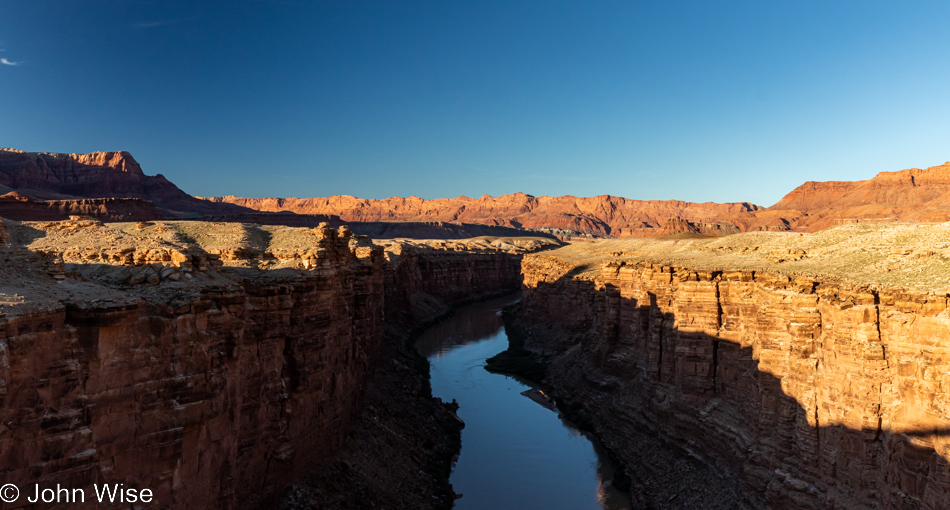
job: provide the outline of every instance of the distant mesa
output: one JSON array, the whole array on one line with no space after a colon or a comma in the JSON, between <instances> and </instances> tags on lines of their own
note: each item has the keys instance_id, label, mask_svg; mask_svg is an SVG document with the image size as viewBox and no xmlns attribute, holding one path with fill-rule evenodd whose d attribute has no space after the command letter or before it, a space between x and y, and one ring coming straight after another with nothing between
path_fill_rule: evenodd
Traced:
<instances>
[{"instance_id":1,"label":"distant mesa","mask_svg":"<svg viewBox=\"0 0 950 510\"><path fill-rule=\"evenodd\" d=\"M635 200L608 195L593 197L537 197L520 192L496 197L485 195L477 199L465 197L426 200L416 197L393 197L380 200L338 196L319 198L268 198L258 199L229 196L206 198L215 203L227 203L251 209L270 212L287 211L303 214L333 214L348 222L459 222L569 233L598 237L653 237L669 233L664 227L671 218L699 224L715 224L721 218L744 213L751 214L763 208L749 203L695 203L672 200ZM739 231L739 227L730 223L731 227L713 229Z\"/></svg>"},{"instance_id":2,"label":"distant mesa","mask_svg":"<svg viewBox=\"0 0 950 510\"><path fill-rule=\"evenodd\" d=\"M845 219L856 221L942 222L950 220L950 161L941 165L923 169L916 168L898 171L879 173L871 179L862 181L805 182L767 210L788 220L790 228L794 230L813 231L833 226L838 220Z\"/></svg>"},{"instance_id":3,"label":"distant mesa","mask_svg":"<svg viewBox=\"0 0 950 510\"><path fill-rule=\"evenodd\" d=\"M413 196L368 200L346 195L311 198L249 198L226 196L203 198L189 195L161 175L148 176L129 152L115 151L84 154L39 153L0 148L0 216L23 220L82 214L106 220L194 219L302 226L350 223L358 234L454 237L501 227L493 236L527 231L561 237L658 237L670 235L714 236L754 230L811 232L845 221L947 221L950 217L950 163L929 168L880 173L866 181L805 182L768 209L747 202L725 203L699 203L670 200L634 200L607 194L594 197L537 196L521 193L473 198L464 196L428 200Z\"/></svg>"},{"instance_id":4,"label":"distant mesa","mask_svg":"<svg viewBox=\"0 0 950 510\"><path fill-rule=\"evenodd\" d=\"M241 211L235 207L226 208L216 207L188 195L161 175L151 176L145 175L139 164L128 152L120 151L96 152L88 154L71 154L26 152L8 148L0 150L0 193L13 191L37 201L60 201L59 206L69 209L71 201L87 199L137 199L152 202L163 217L176 218L198 215ZM104 208L101 213L110 216Z\"/></svg>"}]
</instances>

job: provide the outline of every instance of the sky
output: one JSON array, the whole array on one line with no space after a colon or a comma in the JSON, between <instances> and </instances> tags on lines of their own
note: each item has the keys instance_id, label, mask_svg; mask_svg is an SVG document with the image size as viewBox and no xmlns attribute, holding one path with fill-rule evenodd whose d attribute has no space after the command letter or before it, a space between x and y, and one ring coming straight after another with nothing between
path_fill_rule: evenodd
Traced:
<instances>
[{"instance_id":1,"label":"sky","mask_svg":"<svg viewBox=\"0 0 950 510\"><path fill-rule=\"evenodd\" d=\"M866 180L879 172L938 165L950 160L950 3L804 0L713 1L408 0L404 1L240 0L195 2L171 0L0 0L0 146L30 151L55 152L130 151L149 175L161 173L190 194L301 197L347 194L365 198L412 195L428 198L526 193L534 195L614 195L632 198L772 204L805 180Z\"/></svg>"}]
</instances>

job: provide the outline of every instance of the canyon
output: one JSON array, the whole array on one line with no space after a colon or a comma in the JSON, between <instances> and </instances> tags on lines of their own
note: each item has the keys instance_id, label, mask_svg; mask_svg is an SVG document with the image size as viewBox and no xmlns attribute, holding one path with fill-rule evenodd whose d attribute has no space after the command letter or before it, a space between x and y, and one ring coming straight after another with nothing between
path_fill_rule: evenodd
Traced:
<instances>
[{"instance_id":1,"label":"canyon","mask_svg":"<svg viewBox=\"0 0 950 510\"><path fill-rule=\"evenodd\" d=\"M590 428L625 465L640 505L668 508L873 508L941 509L950 507L950 316L947 248L938 250L944 278L916 284L905 275L905 286L887 285L833 270L823 275L785 268L797 261L757 258L739 269L720 266L727 258L708 257L708 246L719 241L673 241L655 253L678 253L676 261L658 262L652 255L617 249L632 245L606 241L528 255L523 262L524 294L519 313L509 326L535 362L543 364L544 381L566 411ZM859 226L853 225L802 237L797 234L740 234L733 244L762 245L762 235L787 246L820 244L812 235L841 246ZM859 227L883 238L898 226ZM900 242L882 243L888 248L916 248L903 237Z\"/></svg>"},{"instance_id":2,"label":"canyon","mask_svg":"<svg viewBox=\"0 0 950 510\"><path fill-rule=\"evenodd\" d=\"M424 381L403 351L409 331L445 313L452 304L518 288L521 250L513 244L489 242L376 245L343 227L306 229L235 224L144 222L107 225L94 220L75 219L41 223L2 221L4 270L0 278L0 376L2 391L0 447L5 483L90 489L96 484L119 484L153 492L152 508L254 508L273 505L295 480L301 480L341 450L362 421L367 384L383 364L401 363L401 387L416 379L419 386L402 403L424 411L428 429L416 423L417 433L448 438L459 426L450 408L427 398ZM415 480L425 467L432 481L417 497L426 505L449 506L453 496L445 481L451 449L444 445L429 451L403 453L405 466L420 466L400 475ZM302 485L311 495L319 493L318 484ZM23 498L5 508L25 506Z\"/></svg>"},{"instance_id":3,"label":"canyon","mask_svg":"<svg viewBox=\"0 0 950 510\"><path fill-rule=\"evenodd\" d=\"M53 154L1 149L0 164L0 456L5 481L22 487L83 487L118 483L154 494L142 508L380 508L450 508L456 495L448 481L462 426L455 404L431 398L426 363L407 346L412 337L460 304L522 289L523 301L505 314L511 348L488 365L541 382L567 417L595 434L624 469L616 483L629 487L636 506L667 508L950 508L950 226L945 205L950 188L950 165L882 173L864 182L805 183L773 206L632 200L619 197L535 197L524 194L449 199L393 198L256 199L192 197L161 176L148 177L129 153ZM2 508L26 506L23 498Z\"/></svg>"}]
</instances>

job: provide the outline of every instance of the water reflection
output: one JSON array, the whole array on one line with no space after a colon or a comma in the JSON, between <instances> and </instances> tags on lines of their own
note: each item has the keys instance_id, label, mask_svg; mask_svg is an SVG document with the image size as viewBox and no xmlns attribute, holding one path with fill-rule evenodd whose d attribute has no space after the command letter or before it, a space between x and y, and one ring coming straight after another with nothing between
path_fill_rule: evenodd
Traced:
<instances>
[{"instance_id":1,"label":"water reflection","mask_svg":"<svg viewBox=\"0 0 950 510\"><path fill-rule=\"evenodd\" d=\"M455 503L458 509L597 509L618 510L630 508L629 498L606 482L612 479L614 468L591 439L563 420L556 410L548 409L536 392L522 393L532 388L525 382L512 377L489 373L484 368L485 359L505 349L507 344L499 309L519 299L513 296L467 306L457 311L454 317L428 330L417 342L417 350L431 362L431 382L433 394L445 400L455 399L460 403L459 415L467 423L462 435L462 450L451 477L455 491L464 495Z\"/></svg>"}]
</instances>

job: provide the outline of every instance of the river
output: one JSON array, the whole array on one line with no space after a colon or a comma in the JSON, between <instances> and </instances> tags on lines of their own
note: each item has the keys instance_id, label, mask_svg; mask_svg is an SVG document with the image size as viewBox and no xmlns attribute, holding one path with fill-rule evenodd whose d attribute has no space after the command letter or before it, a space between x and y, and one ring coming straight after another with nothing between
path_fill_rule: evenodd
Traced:
<instances>
[{"instance_id":1,"label":"river","mask_svg":"<svg viewBox=\"0 0 950 510\"><path fill-rule=\"evenodd\" d=\"M613 478L614 467L596 445L596 441L565 420L558 411L544 406L544 399L535 394L536 401L521 393L532 389L529 383L514 377L491 373L484 369L486 359L506 349L508 343L500 315L501 308L516 301L516 295L461 307L453 317L427 330L417 341L416 349L430 361L432 394L446 401L456 400L460 406L458 413L466 425L462 432L462 449L452 472L451 481L456 492L462 494L454 508L475 510L588 509L622 510L631 508L629 498L606 482Z\"/></svg>"}]
</instances>

